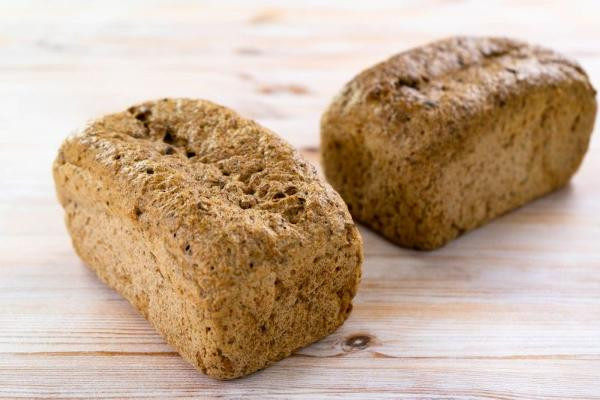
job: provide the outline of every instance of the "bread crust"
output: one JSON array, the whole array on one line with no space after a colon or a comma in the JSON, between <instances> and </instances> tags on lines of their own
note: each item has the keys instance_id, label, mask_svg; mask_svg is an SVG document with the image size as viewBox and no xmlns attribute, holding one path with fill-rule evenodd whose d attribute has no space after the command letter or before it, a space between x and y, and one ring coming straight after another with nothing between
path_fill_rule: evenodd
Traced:
<instances>
[{"instance_id":1,"label":"bread crust","mask_svg":"<svg viewBox=\"0 0 600 400\"><path fill-rule=\"evenodd\" d=\"M348 317L359 280L363 256L361 238L342 200L330 186L317 177L314 168L286 143L272 132L226 108L207 101L186 99L165 99L135 106L126 111L106 116L93 122L80 133L64 142L54 163L53 171L58 197L65 210L66 224L77 252L101 279L131 302L186 360L203 372L215 378L230 379L251 373L334 331Z\"/></svg>"},{"instance_id":2,"label":"bread crust","mask_svg":"<svg viewBox=\"0 0 600 400\"><path fill-rule=\"evenodd\" d=\"M595 92L581 66L550 50L503 38L452 37L401 53L364 71L348 83L334 99L321 119L322 159L326 177L347 203L355 219L371 227L399 245L420 249L436 249L456 237L506 212L565 185L579 166L587 149L596 114Z\"/></svg>"}]
</instances>

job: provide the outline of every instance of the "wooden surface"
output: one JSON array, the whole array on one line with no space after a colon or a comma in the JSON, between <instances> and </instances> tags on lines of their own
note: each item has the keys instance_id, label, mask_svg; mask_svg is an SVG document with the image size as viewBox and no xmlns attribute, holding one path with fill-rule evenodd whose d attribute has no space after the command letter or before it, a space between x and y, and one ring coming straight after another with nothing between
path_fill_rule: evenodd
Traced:
<instances>
[{"instance_id":1,"label":"wooden surface","mask_svg":"<svg viewBox=\"0 0 600 400\"><path fill-rule=\"evenodd\" d=\"M272 128L317 161L318 117L333 94L360 69L408 47L455 33L511 35L553 47L579 60L600 88L600 8L597 2L472 1L346 2L293 1L255 4L250 2L206 3L154 1L39 2L0 1L0 397L106 397L292 398L547 399L600 399L600 148L598 131L583 166L569 187L501 218L437 251L427 253L401 250L361 227L365 242L364 277L350 318L336 333L259 373L231 382L213 381L190 368L120 296L100 283L73 253L52 188L50 165L60 141L89 118L149 98L169 96L204 97L228 105Z\"/></svg>"}]
</instances>

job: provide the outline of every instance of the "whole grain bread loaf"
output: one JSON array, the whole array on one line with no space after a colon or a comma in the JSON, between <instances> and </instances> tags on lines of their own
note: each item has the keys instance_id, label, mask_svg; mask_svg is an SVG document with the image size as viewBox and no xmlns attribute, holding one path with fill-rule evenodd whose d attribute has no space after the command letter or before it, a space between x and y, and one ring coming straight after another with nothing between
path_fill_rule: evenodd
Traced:
<instances>
[{"instance_id":1,"label":"whole grain bread loaf","mask_svg":"<svg viewBox=\"0 0 600 400\"><path fill-rule=\"evenodd\" d=\"M550 50L503 38L454 37L401 53L362 72L345 86L322 117L321 131L324 172L329 181L341 194L354 217L398 244L419 249L434 249L454 238L508 211L565 185L581 163L587 148L596 113L595 92L582 68L576 63Z\"/></svg>"},{"instance_id":2,"label":"whole grain bread loaf","mask_svg":"<svg viewBox=\"0 0 600 400\"><path fill-rule=\"evenodd\" d=\"M66 140L60 150L53 169L58 197L66 212L66 223L77 253L103 280L130 301L183 357L200 370L213 377L227 379L251 373L334 331L348 316L360 276L363 255L361 238L341 198L296 151L270 131L228 109L206 101L184 99L164 100L146 103L94 121L79 134Z\"/></svg>"}]
</instances>

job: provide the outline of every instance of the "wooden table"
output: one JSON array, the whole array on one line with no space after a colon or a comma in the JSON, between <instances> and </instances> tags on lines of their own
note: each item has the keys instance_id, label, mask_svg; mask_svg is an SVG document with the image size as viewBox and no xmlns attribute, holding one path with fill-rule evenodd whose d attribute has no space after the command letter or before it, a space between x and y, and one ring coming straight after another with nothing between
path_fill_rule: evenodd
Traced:
<instances>
[{"instance_id":1,"label":"wooden table","mask_svg":"<svg viewBox=\"0 0 600 400\"><path fill-rule=\"evenodd\" d=\"M98 281L73 253L53 190L49 166L62 139L93 116L122 109L143 99L170 96L204 97L229 106L275 130L317 161L319 115L335 92L358 71L400 50L451 34L464 33L512 35L553 47L579 60L600 88L600 6L591 2L537 2L383 1L327 3L316 1L271 2L258 5L247 2L171 2L157 0L128 2L114 1L83 2L5 1L0 4L0 397L100 397L313 398L600 399L600 139L597 132L583 166L567 188L501 218L433 253L402 250L361 227L365 242L364 276L350 319L334 334L261 372L229 383L211 380L189 367L121 297Z\"/></svg>"}]
</instances>

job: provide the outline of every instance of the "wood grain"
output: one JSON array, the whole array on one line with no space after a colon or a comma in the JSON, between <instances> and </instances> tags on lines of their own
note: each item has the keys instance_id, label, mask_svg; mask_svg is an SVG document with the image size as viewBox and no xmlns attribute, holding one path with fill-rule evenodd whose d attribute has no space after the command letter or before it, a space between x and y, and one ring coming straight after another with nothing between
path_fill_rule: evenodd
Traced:
<instances>
[{"instance_id":1,"label":"wood grain","mask_svg":"<svg viewBox=\"0 0 600 400\"><path fill-rule=\"evenodd\" d=\"M99 282L74 254L62 221L62 212L55 199L49 166L62 139L93 116L121 109L137 101L166 96L205 97L234 108L281 134L317 163L319 115L340 86L361 69L409 47L455 33L512 35L558 49L581 62L596 86L600 88L600 6L597 2L473 1L266 2L110 1L84 2L5 1L0 4L0 398L130 398L135 397L413 399L600 399L600 139L594 138L585 162L569 186L497 220L432 253L401 250L363 227L366 258L363 278L351 318L334 334L263 371L232 382L213 381L189 367L121 297Z\"/></svg>"}]
</instances>

